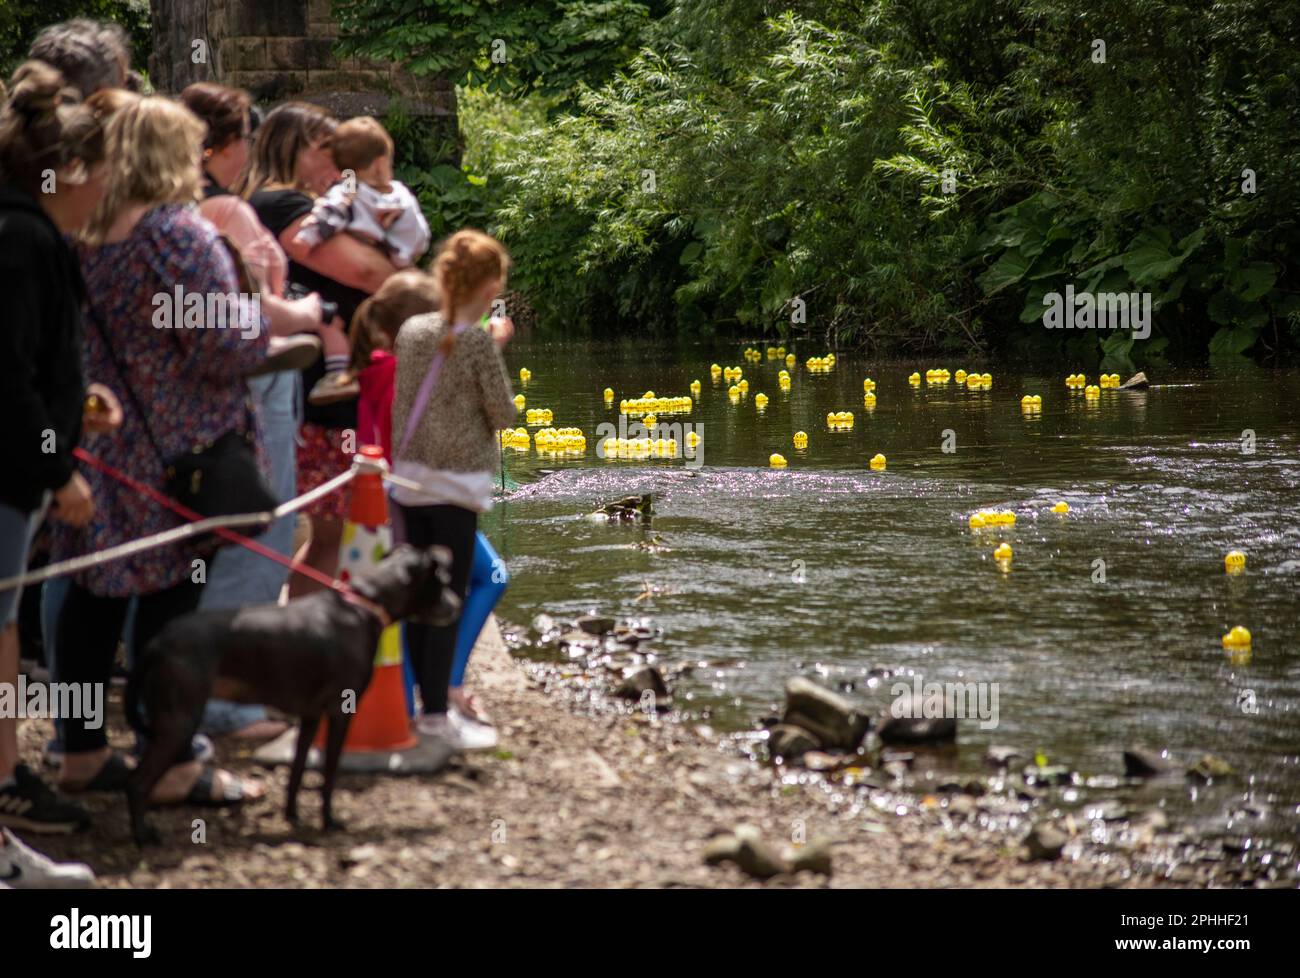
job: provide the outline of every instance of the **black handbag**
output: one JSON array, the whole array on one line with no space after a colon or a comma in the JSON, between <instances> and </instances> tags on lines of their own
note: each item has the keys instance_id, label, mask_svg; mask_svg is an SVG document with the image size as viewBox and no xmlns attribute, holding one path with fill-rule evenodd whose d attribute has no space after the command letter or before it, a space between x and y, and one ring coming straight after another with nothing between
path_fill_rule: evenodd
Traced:
<instances>
[{"instance_id":1,"label":"black handbag","mask_svg":"<svg viewBox=\"0 0 1300 978\"><path fill-rule=\"evenodd\" d=\"M253 434L232 429L169 460L162 454L149 426L146 414L136 399L114 352L102 320L96 310L89 308L90 316L101 337L123 390L140 419L147 438L163 465L165 477L164 491L171 498L204 518L246 513L269 513L280 504L257 462ZM216 548L230 541L211 535L206 535L199 540L205 547ZM262 525L240 529L244 535L255 536L265 531L270 521ZM185 352L177 339L172 337L181 353Z\"/></svg>"}]
</instances>

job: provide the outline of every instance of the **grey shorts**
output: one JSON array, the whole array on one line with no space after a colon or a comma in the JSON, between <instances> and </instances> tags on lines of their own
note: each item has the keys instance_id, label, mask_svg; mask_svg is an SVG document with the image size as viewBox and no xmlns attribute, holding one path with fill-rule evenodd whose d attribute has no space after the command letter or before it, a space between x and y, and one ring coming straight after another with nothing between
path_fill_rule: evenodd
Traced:
<instances>
[{"instance_id":1,"label":"grey shorts","mask_svg":"<svg viewBox=\"0 0 1300 978\"><path fill-rule=\"evenodd\" d=\"M0 502L0 580L20 575L26 568L28 554L33 539L41 523L48 500L48 494L45 502L37 511L23 512ZM22 587L0 591L0 627L5 627L16 621Z\"/></svg>"}]
</instances>

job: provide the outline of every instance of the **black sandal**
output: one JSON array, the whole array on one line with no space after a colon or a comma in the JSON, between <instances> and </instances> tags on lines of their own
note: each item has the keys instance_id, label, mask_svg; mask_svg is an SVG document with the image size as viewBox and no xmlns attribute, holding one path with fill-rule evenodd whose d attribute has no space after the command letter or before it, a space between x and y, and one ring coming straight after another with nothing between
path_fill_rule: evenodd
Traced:
<instances>
[{"instance_id":1,"label":"black sandal","mask_svg":"<svg viewBox=\"0 0 1300 978\"><path fill-rule=\"evenodd\" d=\"M198 777L192 786L183 803L194 806L220 808L237 806L247 800L244 790L244 783L242 778L232 775L226 786L224 796L213 797L213 789L216 784L215 774L217 770L214 766L208 764L203 766Z\"/></svg>"},{"instance_id":2,"label":"black sandal","mask_svg":"<svg viewBox=\"0 0 1300 978\"><path fill-rule=\"evenodd\" d=\"M72 794L88 792L120 792L125 790L129 776L133 770L132 766L128 765L123 755L117 751L112 751L97 773L87 781L79 785L59 784L60 790Z\"/></svg>"}]
</instances>

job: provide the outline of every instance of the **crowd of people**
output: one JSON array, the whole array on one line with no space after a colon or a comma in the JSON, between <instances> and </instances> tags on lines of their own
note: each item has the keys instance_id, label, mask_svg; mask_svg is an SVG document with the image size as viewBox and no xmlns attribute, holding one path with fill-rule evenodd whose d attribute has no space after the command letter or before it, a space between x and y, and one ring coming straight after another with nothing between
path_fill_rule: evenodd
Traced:
<instances>
[{"instance_id":1,"label":"crowd of people","mask_svg":"<svg viewBox=\"0 0 1300 978\"><path fill-rule=\"evenodd\" d=\"M442 544L452 551L451 585L464 606L459 622L440 627L408 622L402 637L419 693L418 730L463 750L493 748L498 737L482 707L464 687L466 661L506 582L504 566L476 524L491 501L499 429L514 420L515 406L501 351L514 333L509 318L489 316L511 264L502 244L480 231L462 229L440 244L425 271L430 232L414 196L393 177L394 142L379 122L369 117L340 121L307 101L283 102L263 116L246 92L211 82L195 83L174 97L140 93L125 33L114 24L80 19L45 28L4 88L0 118L0 290L8 307L0 334L0 408L17 457L0 469L0 581L42 564L92 554L178 526L179 518L142 492L168 493L170 461L234 436L254 452L271 493L284 502L344 473L360 445L379 444L393 468L422 486L393 492L394 536L419 546ZM239 545L210 550L190 540L149 548L23 589L0 590L0 683L17 683L21 648L37 649L52 682L108 685L170 620L194 610L291 600L325 585ZM75 794L122 791L137 753L110 745L104 725L62 716L41 760L53 770L54 787L19 757L16 716L0 716L0 886L90 885L90 867L51 861L14 835L77 832L92 819ZM265 708L212 700L190 750L155 788L155 803L229 807L261 795L264 785L213 765L213 737L268 738L286 729ZM261 532L259 542L329 577L335 574L349 498L346 489L323 496ZM158 323L159 296L246 296L220 329L212 323Z\"/></svg>"}]
</instances>

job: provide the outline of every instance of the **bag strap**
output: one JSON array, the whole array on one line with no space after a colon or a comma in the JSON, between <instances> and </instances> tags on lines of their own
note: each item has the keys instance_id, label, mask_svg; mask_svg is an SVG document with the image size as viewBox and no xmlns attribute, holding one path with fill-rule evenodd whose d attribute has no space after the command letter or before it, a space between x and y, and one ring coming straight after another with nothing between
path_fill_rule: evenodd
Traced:
<instances>
[{"instance_id":1,"label":"bag strap","mask_svg":"<svg viewBox=\"0 0 1300 978\"><path fill-rule=\"evenodd\" d=\"M399 445L393 456L395 461L404 455L438 380L445 358L441 344L431 360L429 368L415 398ZM453 337L459 335L466 327L462 325L450 329Z\"/></svg>"},{"instance_id":2,"label":"bag strap","mask_svg":"<svg viewBox=\"0 0 1300 978\"><path fill-rule=\"evenodd\" d=\"M103 319L91 303L87 303L86 309L93 324L101 339L117 377L119 384L138 415L148 440L164 469L167 470L167 462L158 445L148 424L147 415L136 398L132 388L126 381L126 375L111 345Z\"/></svg>"}]
</instances>

